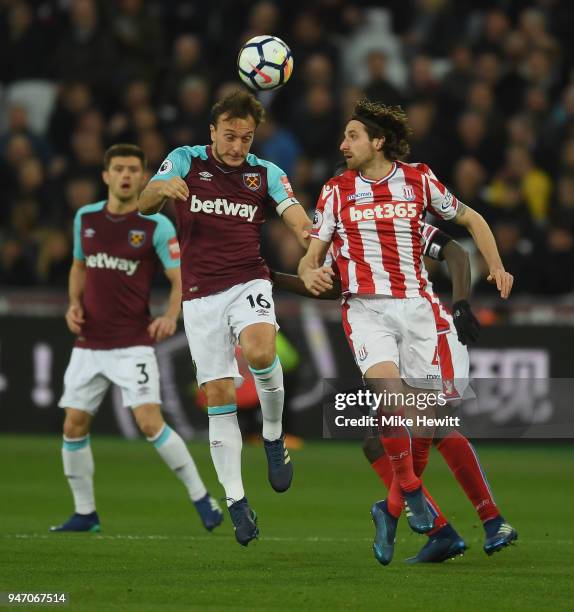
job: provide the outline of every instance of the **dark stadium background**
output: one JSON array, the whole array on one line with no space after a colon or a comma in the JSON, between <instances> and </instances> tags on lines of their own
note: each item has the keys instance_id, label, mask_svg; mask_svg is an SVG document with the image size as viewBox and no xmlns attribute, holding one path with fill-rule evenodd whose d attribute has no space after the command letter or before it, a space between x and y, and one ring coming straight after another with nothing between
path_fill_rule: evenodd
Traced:
<instances>
[{"instance_id":1,"label":"dark stadium background","mask_svg":"<svg viewBox=\"0 0 574 612\"><path fill-rule=\"evenodd\" d=\"M436 566L406 566L401 560L415 554L424 542L400 522L394 563L384 568L373 559L369 507L386 493L355 442L320 441L323 380L356 373L341 327L339 305L276 294L276 307L282 333L278 348L286 375L285 430L302 438L291 450L296 475L290 492L279 496L269 490L262 447L244 444L242 462L248 497L260 516L261 540L246 550L235 544L229 519L212 535L202 530L186 496L138 431L116 394L110 392L93 427L97 496L103 534L48 534L47 529L70 514L71 501L60 459L62 412L56 408L73 340L64 322L74 211L105 196L101 178L103 152L110 144L133 141L145 149L151 175L174 146L208 143L209 107L225 92L239 85L234 62L242 42L257 34L276 34L291 47L295 62L292 80L276 94L260 94L270 116L257 132L254 152L286 169L300 201L312 215L319 188L339 163L338 146L345 121L360 93L406 108L414 132L409 160L427 163L458 197L482 213L492 226L507 269L516 276L512 298L504 303L484 280L484 264L463 232L451 223L446 227L472 254L474 309L484 328L479 344L471 350L471 369L476 376L525 379L519 397L494 385L488 404L499 425L538 419L538 426L547 426L550 378L572 379L574 324L574 4L561 0L274 0L0 0L0 606L6 591L67 592L73 610L292 610L343 609L512 610L572 610L572 439L477 443L500 509L519 532L518 545L491 558L482 553L483 535L478 517L437 452L433 452L424 480L470 548L465 557ZM213 495L222 495L205 441L207 421L194 380L182 325L175 336L158 346L166 419L185 437ZM275 217L264 228L263 253L273 268L294 273L301 253L292 235ZM260 431L254 388L248 379L239 401L242 430L249 435ZM444 269L434 264L431 273L435 286L448 303L450 284ZM569 425L557 437L572 438L571 392L559 397ZM167 288L159 272L152 307L157 314L165 303Z\"/></svg>"},{"instance_id":2,"label":"dark stadium background","mask_svg":"<svg viewBox=\"0 0 574 612\"><path fill-rule=\"evenodd\" d=\"M487 350L490 372L514 376L525 368L539 376L566 376L572 363L559 339L571 337L574 313L574 14L568 2L410 0L403 2L348 2L341 0L254 2L224 0L209 2L118 0L77 0L45 1L3 0L0 4L0 334L0 402L20 407L2 425L11 430L58 430L60 415L55 407L72 338L63 324L71 249L73 215L80 206L106 196L100 176L103 151L114 142L134 142L144 148L152 174L170 150L179 145L208 143L209 107L224 92L238 85L235 67L236 51L248 37L264 33L278 34L291 46L296 63L293 78L282 91L260 95L270 115L259 129L253 152L284 167L311 217L318 190L340 160L338 146L346 117L361 92L386 103L404 105L414 131L409 160L425 162L463 201L480 211L492 225L506 266L516 276L512 299L503 304L484 280L484 263L463 231L450 223L447 228L471 251L473 272L473 306L485 326L492 326L472 355L483 367ZM313 391L317 378L338 376L353 368L340 331L336 304L325 305L278 295L278 308L293 362L288 382L289 428L300 434L311 433L308 421L320 406ZM263 253L273 269L294 272L301 253L292 235L276 217L264 229ZM183 335L177 340L179 364L171 386L184 410L195 419L195 397ZM434 265L431 271L437 290L448 299L450 284L443 268ZM313 328L321 325L328 345L313 346ZM159 273L154 303L160 309L165 289ZM117 423L102 416L102 429L116 432ZM305 410L296 402L302 393Z\"/></svg>"}]
</instances>

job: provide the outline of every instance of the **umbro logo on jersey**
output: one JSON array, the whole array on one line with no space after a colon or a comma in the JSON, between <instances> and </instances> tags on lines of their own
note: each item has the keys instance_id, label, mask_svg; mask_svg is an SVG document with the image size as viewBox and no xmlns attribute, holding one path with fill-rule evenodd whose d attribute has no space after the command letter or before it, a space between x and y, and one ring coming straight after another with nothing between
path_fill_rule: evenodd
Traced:
<instances>
[{"instance_id":1,"label":"umbro logo on jersey","mask_svg":"<svg viewBox=\"0 0 574 612\"><path fill-rule=\"evenodd\" d=\"M91 228L86 228L84 232L84 237L88 238L92 238L95 234L95 230Z\"/></svg>"},{"instance_id":2,"label":"umbro logo on jersey","mask_svg":"<svg viewBox=\"0 0 574 612\"><path fill-rule=\"evenodd\" d=\"M86 266L89 268L94 268L116 270L126 273L127 276L133 276L137 270L140 263L140 261L121 258L109 255L105 253L100 252L96 254L88 255L86 259Z\"/></svg>"},{"instance_id":3,"label":"umbro logo on jersey","mask_svg":"<svg viewBox=\"0 0 574 612\"><path fill-rule=\"evenodd\" d=\"M214 200L201 200L193 193L190 204L190 212L203 212L209 214L213 214L246 218L250 222L253 222L258 207L255 205L229 202L226 198L218 198Z\"/></svg>"},{"instance_id":4,"label":"umbro logo on jersey","mask_svg":"<svg viewBox=\"0 0 574 612\"><path fill-rule=\"evenodd\" d=\"M211 181L211 179L213 176L210 172L206 171L203 171L198 173L200 177L200 180L209 181Z\"/></svg>"}]
</instances>

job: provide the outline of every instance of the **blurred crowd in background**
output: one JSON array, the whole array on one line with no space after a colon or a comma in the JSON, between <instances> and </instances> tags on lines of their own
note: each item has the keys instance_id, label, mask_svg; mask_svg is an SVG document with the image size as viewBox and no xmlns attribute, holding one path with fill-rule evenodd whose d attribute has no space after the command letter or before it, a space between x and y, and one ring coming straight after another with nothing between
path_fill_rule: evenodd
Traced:
<instances>
[{"instance_id":1,"label":"blurred crowd in background","mask_svg":"<svg viewBox=\"0 0 574 612\"><path fill-rule=\"evenodd\" d=\"M574 292L574 6L566 0L511 1L407 0L400 2L329 0L196 1L172 0L0 0L0 286L65 287L71 259L72 221L77 208L106 197L101 178L103 152L116 142L136 142L146 153L151 175L174 146L209 143L209 110L215 100L240 84L235 69L237 51L245 40L259 34L277 34L291 47L296 65L292 79L284 89L259 95L268 110L268 120L258 130L253 152L280 165L290 177L298 198L311 214L320 188L341 159L338 149L346 119L362 93L385 104L401 104L408 114L413 132L409 161L425 162L460 199L483 214L493 227L505 264L515 276L515 294L559 295ZM302 253L279 219L271 219L264 230L264 254L273 268L293 272ZM474 257L476 292L491 291L482 280L481 258ZM449 223L446 230L467 243L463 230ZM438 271L438 287L449 287Z\"/></svg>"}]
</instances>

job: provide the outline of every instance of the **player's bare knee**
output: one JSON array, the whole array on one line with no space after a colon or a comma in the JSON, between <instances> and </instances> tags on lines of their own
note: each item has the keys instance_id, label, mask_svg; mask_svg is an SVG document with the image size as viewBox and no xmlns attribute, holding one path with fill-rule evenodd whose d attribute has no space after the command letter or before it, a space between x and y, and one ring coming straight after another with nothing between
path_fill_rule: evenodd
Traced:
<instances>
[{"instance_id":1,"label":"player's bare knee","mask_svg":"<svg viewBox=\"0 0 574 612\"><path fill-rule=\"evenodd\" d=\"M159 406L153 405L143 405L135 408L133 412L137 424L142 434L149 438L157 435L163 427L164 421Z\"/></svg>"},{"instance_id":2,"label":"player's bare knee","mask_svg":"<svg viewBox=\"0 0 574 612\"><path fill-rule=\"evenodd\" d=\"M372 463L384 455L384 448L381 443L378 437L366 437L363 442L363 451L365 456L370 463Z\"/></svg>"},{"instance_id":3,"label":"player's bare knee","mask_svg":"<svg viewBox=\"0 0 574 612\"><path fill-rule=\"evenodd\" d=\"M245 355L250 367L255 370L262 370L271 366L276 358L276 352L274 346L269 347L262 346L258 347L252 347L247 355Z\"/></svg>"},{"instance_id":4,"label":"player's bare knee","mask_svg":"<svg viewBox=\"0 0 574 612\"><path fill-rule=\"evenodd\" d=\"M207 405L211 407L216 406L220 406L236 403L235 388L233 382L228 383L227 381L219 380L217 381L211 381L203 385L202 388L206 396Z\"/></svg>"},{"instance_id":5,"label":"player's bare knee","mask_svg":"<svg viewBox=\"0 0 574 612\"><path fill-rule=\"evenodd\" d=\"M89 433L91 418L88 413L74 409L67 409L63 427L63 433L65 437L71 439L84 437Z\"/></svg>"}]
</instances>

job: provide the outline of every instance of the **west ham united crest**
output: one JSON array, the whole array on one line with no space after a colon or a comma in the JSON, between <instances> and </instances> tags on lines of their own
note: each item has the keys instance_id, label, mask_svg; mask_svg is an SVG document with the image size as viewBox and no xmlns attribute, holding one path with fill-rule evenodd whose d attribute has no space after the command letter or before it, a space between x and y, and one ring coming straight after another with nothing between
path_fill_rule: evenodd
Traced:
<instances>
[{"instance_id":1,"label":"west ham united crest","mask_svg":"<svg viewBox=\"0 0 574 612\"><path fill-rule=\"evenodd\" d=\"M250 190L255 191L259 189L261 185L261 175L258 173L243 173L243 181L245 186Z\"/></svg>"},{"instance_id":2,"label":"west ham united crest","mask_svg":"<svg viewBox=\"0 0 574 612\"><path fill-rule=\"evenodd\" d=\"M135 247L133 248L138 248L144 245L146 238L146 232L142 230L130 230L128 238L130 246Z\"/></svg>"}]
</instances>

